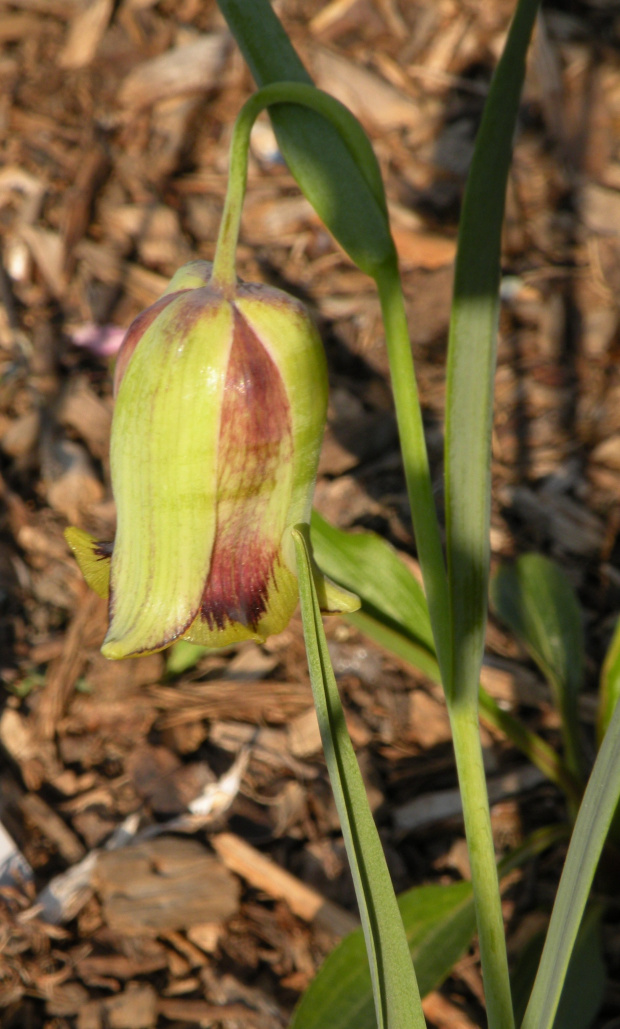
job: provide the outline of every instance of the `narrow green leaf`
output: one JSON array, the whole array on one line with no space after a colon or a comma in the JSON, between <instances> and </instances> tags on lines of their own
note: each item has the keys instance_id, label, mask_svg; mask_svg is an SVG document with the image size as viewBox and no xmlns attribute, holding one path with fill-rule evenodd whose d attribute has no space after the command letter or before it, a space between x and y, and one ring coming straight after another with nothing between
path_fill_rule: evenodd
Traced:
<instances>
[{"instance_id":1,"label":"narrow green leaf","mask_svg":"<svg viewBox=\"0 0 620 1029\"><path fill-rule=\"evenodd\" d=\"M439 987L470 944L475 931L475 914L471 882L461 882L453 884L416 887L400 895L398 901L422 997ZM290 1029L374 1029L375 1024L370 977L361 930L356 930L345 938L327 958L296 1008ZM535 832L498 865L499 875L506 875L566 837L566 826L551 826Z\"/></svg>"},{"instance_id":2,"label":"narrow green leaf","mask_svg":"<svg viewBox=\"0 0 620 1029\"><path fill-rule=\"evenodd\" d=\"M447 374L445 444L446 539L453 641L451 682L445 684L448 694L469 695L474 703L483 651L486 622L489 558L491 433L499 303L500 247L507 178L529 40L538 8L538 0L520 0L493 81L478 134L461 215L450 326Z\"/></svg>"},{"instance_id":3,"label":"narrow green leaf","mask_svg":"<svg viewBox=\"0 0 620 1029\"><path fill-rule=\"evenodd\" d=\"M471 883L460 882L446 886L436 885L414 888L401 895L398 902L417 976L422 997L441 984L470 944L475 930L475 915ZM371 982L364 947L362 929L348 935L328 957L300 1001L289 1029L375 1029L376 1022L372 998Z\"/></svg>"},{"instance_id":4,"label":"narrow green leaf","mask_svg":"<svg viewBox=\"0 0 620 1029\"><path fill-rule=\"evenodd\" d=\"M488 799L483 772L477 714L480 672L484 649L490 555L491 436L499 306L500 248L507 178L528 46L538 8L538 0L519 0L502 55L494 75L475 146L460 221L448 350L445 432L445 479L446 547L451 641L449 666L442 669L451 722L476 904L482 970L489 1029L510 1029L514 1026L502 912L498 890L494 882L493 845Z\"/></svg>"},{"instance_id":5,"label":"narrow green leaf","mask_svg":"<svg viewBox=\"0 0 620 1029\"><path fill-rule=\"evenodd\" d=\"M424 1029L425 1025L417 984L399 911L378 833L369 806L363 781L347 729L336 683L330 660L310 563L309 534L307 526L298 526L294 531L302 617L311 682L324 752L357 897L370 967L378 1029Z\"/></svg>"},{"instance_id":6,"label":"narrow green leaf","mask_svg":"<svg viewBox=\"0 0 620 1029\"><path fill-rule=\"evenodd\" d=\"M584 652L582 619L580 607L570 582L561 568L549 559L539 554L528 554L521 557L512 565L503 565L492 579L490 590L491 601L496 612L522 642L551 685L558 710L561 716L567 764L573 775L581 779L581 761L578 718L578 696L582 684Z\"/></svg>"},{"instance_id":7,"label":"narrow green leaf","mask_svg":"<svg viewBox=\"0 0 620 1029\"><path fill-rule=\"evenodd\" d=\"M282 153L301 189L334 236L361 269L371 274L384 264L395 262L395 252L385 208L367 179L375 173L352 158L338 131L317 114L301 106L284 104L269 110ZM301 62L268 0L217 0L259 87L276 82L299 82L311 84L312 80Z\"/></svg>"},{"instance_id":8,"label":"narrow green leaf","mask_svg":"<svg viewBox=\"0 0 620 1029\"><path fill-rule=\"evenodd\" d=\"M603 738L612 715L620 697L620 618L617 623L613 636L605 657L601 672L599 706L597 722L597 733L599 746Z\"/></svg>"},{"instance_id":9,"label":"narrow green leaf","mask_svg":"<svg viewBox=\"0 0 620 1029\"><path fill-rule=\"evenodd\" d=\"M521 1029L551 1029L561 994L571 956L584 911L594 875L613 815L620 798L620 706L616 706L593 768L576 821L562 874L536 979Z\"/></svg>"},{"instance_id":10,"label":"narrow green leaf","mask_svg":"<svg viewBox=\"0 0 620 1029\"><path fill-rule=\"evenodd\" d=\"M586 913L576 941L575 948L571 958L559 1005L553 1024L553 1029L589 1029L603 1002L606 982L606 970L602 951L601 926L604 910L601 905L593 905ZM544 932L531 939L520 955L512 979L514 1005L517 1024L522 1020L534 980L544 943Z\"/></svg>"}]
</instances>

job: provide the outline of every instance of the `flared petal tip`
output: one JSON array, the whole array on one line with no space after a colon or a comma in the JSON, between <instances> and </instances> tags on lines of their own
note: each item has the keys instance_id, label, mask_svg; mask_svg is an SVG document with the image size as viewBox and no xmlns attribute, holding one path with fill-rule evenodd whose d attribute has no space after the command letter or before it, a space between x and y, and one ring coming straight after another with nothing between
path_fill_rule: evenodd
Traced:
<instances>
[{"instance_id":1,"label":"flared petal tip","mask_svg":"<svg viewBox=\"0 0 620 1029\"><path fill-rule=\"evenodd\" d=\"M134 656L132 653L127 653L127 649L122 641L111 640L107 642L104 642L101 648L101 652L104 657L111 660L119 660L127 657Z\"/></svg>"},{"instance_id":2,"label":"flared petal tip","mask_svg":"<svg viewBox=\"0 0 620 1029\"><path fill-rule=\"evenodd\" d=\"M357 595L335 583L324 574L319 572L319 583L315 573L315 582L317 586L317 593L321 610L325 613L340 613L344 614L356 612L361 608L361 601Z\"/></svg>"},{"instance_id":3,"label":"flared petal tip","mask_svg":"<svg viewBox=\"0 0 620 1029\"><path fill-rule=\"evenodd\" d=\"M159 652L172 644L175 640L168 640L158 645L151 646L138 644L136 640L126 636L122 636L118 638L111 637L108 632L101 647L101 652L104 657L110 660L122 660L128 658L140 657Z\"/></svg>"}]
</instances>

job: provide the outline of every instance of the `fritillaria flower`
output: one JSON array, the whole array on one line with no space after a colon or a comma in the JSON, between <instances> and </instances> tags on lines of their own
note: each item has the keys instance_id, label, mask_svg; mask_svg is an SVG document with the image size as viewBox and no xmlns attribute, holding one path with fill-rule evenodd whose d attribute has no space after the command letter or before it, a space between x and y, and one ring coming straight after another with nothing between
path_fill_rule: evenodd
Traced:
<instances>
[{"instance_id":1,"label":"fritillaria flower","mask_svg":"<svg viewBox=\"0 0 620 1029\"><path fill-rule=\"evenodd\" d=\"M216 648L247 639L260 641L286 627L299 598L291 528L308 522L327 405L326 364L320 337L302 304L284 292L258 284L217 285L207 262L194 261L177 272L162 297L137 317L126 334L117 362L114 389L116 398L111 440L111 477L117 509L117 532L113 544L100 543L77 528L66 532L88 584L109 599L110 624L101 652L111 659L156 652L179 638ZM327 610L354 610L357 600L322 577L317 569L315 579L321 604Z\"/></svg>"}]
</instances>

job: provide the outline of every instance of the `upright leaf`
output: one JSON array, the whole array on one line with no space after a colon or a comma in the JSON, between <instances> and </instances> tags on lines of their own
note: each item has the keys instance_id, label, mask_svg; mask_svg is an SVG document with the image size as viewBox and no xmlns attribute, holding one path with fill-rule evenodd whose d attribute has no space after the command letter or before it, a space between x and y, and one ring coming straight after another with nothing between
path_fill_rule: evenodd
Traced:
<instances>
[{"instance_id":1,"label":"upright leaf","mask_svg":"<svg viewBox=\"0 0 620 1029\"><path fill-rule=\"evenodd\" d=\"M401 895L398 901L422 996L439 986L468 947L475 931L475 915L471 883L460 882L445 886L435 885L414 888ZM368 964L364 949L364 940L361 929L348 935L327 958L300 1001L289 1029L375 1029L376 1024Z\"/></svg>"},{"instance_id":2,"label":"upright leaf","mask_svg":"<svg viewBox=\"0 0 620 1029\"><path fill-rule=\"evenodd\" d=\"M448 570L453 639L451 682L445 685L450 694L475 696L484 644L489 566L489 546L491 434L499 304L500 247L507 178L529 39L538 8L538 0L520 0L492 84L478 135L461 214L449 338L446 404L445 484Z\"/></svg>"},{"instance_id":3,"label":"upright leaf","mask_svg":"<svg viewBox=\"0 0 620 1029\"><path fill-rule=\"evenodd\" d=\"M373 989L378 1029L426 1029L418 988L403 926L381 843L368 802L363 781L347 729L328 650L312 572L306 525L299 525L293 532L296 553L302 617L310 677L323 747L335 801L339 816L361 916Z\"/></svg>"},{"instance_id":4,"label":"upright leaf","mask_svg":"<svg viewBox=\"0 0 620 1029\"><path fill-rule=\"evenodd\" d=\"M552 1029L575 942L582 919L593 878L620 795L620 706L616 706L593 768L576 820L554 905L539 968L521 1029Z\"/></svg>"},{"instance_id":5,"label":"upright leaf","mask_svg":"<svg viewBox=\"0 0 620 1029\"><path fill-rule=\"evenodd\" d=\"M434 645L426 600L422 587L392 547L377 534L366 532L345 532L333 527L314 510L311 523L314 553L320 567L359 596L368 615L377 617L394 627L406 626L408 633L433 655Z\"/></svg>"},{"instance_id":6,"label":"upright leaf","mask_svg":"<svg viewBox=\"0 0 620 1029\"><path fill-rule=\"evenodd\" d=\"M422 997L439 987L470 943L475 931L475 915L472 886L468 881L449 884L416 887L400 895L398 902ZM296 1009L290 1029L374 1029L375 1025L370 977L361 930L356 930L345 938L326 959ZM519 847L499 863L499 876L506 875L566 837L565 826L550 826L531 834Z\"/></svg>"},{"instance_id":7,"label":"upright leaf","mask_svg":"<svg viewBox=\"0 0 620 1029\"><path fill-rule=\"evenodd\" d=\"M425 596L418 582L393 548L382 537L366 532L346 532L329 524L317 512L313 512L311 525L314 553L321 568L333 579L358 595L362 602L362 610L346 615L348 621L384 648L408 663L435 682L440 683L440 673L433 645ZM509 738L545 776L562 790L576 809L581 795L580 788L555 750L522 722L506 711L480 686L479 699L482 717ZM373 575L365 573L369 566Z\"/></svg>"}]
</instances>

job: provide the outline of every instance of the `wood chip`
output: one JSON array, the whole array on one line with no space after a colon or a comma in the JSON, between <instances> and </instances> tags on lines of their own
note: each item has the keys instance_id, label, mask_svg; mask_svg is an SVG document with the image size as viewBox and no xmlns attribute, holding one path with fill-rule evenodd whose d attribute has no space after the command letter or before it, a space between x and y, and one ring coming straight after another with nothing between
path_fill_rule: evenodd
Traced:
<instances>
[{"instance_id":1,"label":"wood chip","mask_svg":"<svg viewBox=\"0 0 620 1029\"><path fill-rule=\"evenodd\" d=\"M446 707L433 697L421 689L415 689L409 693L409 715L410 733L418 745L424 748L430 748L450 741L452 737L449 719Z\"/></svg>"},{"instance_id":2,"label":"wood chip","mask_svg":"<svg viewBox=\"0 0 620 1029\"><path fill-rule=\"evenodd\" d=\"M352 110L360 120L382 127L383 131L400 128L411 128L420 124L422 115L413 100L401 93L377 74L348 59L321 47L311 49L311 63L317 86L333 95Z\"/></svg>"},{"instance_id":3,"label":"wood chip","mask_svg":"<svg viewBox=\"0 0 620 1029\"><path fill-rule=\"evenodd\" d=\"M20 808L24 817L34 824L37 828L58 850L67 863L71 865L78 862L85 856L86 852L84 847L76 835L40 796L31 793L20 798Z\"/></svg>"},{"instance_id":4,"label":"wood chip","mask_svg":"<svg viewBox=\"0 0 620 1029\"><path fill-rule=\"evenodd\" d=\"M441 1029L478 1029L477 1024L472 1021L466 1013L438 992L434 991L422 999L422 1007L426 1018Z\"/></svg>"},{"instance_id":5,"label":"wood chip","mask_svg":"<svg viewBox=\"0 0 620 1029\"><path fill-rule=\"evenodd\" d=\"M309 684L286 683L268 680L255 683L251 681L240 683L228 680L216 680L206 683L179 683L173 687L155 686L149 690L149 694L159 708L165 712L160 718L159 725L163 728L191 722L198 718L205 718L223 720L234 718L253 724L267 723L276 725L288 722L298 713L306 709L311 701L311 692Z\"/></svg>"},{"instance_id":6,"label":"wood chip","mask_svg":"<svg viewBox=\"0 0 620 1029\"><path fill-rule=\"evenodd\" d=\"M95 393L84 378L77 378L72 380L57 409L57 417L62 424L75 430L87 444L92 456L103 460L108 454L112 414L111 407Z\"/></svg>"},{"instance_id":7,"label":"wood chip","mask_svg":"<svg viewBox=\"0 0 620 1029\"><path fill-rule=\"evenodd\" d=\"M132 983L122 994L100 1000L90 1001L78 1012L77 1029L152 1029L157 1020L157 996L153 987L147 984Z\"/></svg>"},{"instance_id":8,"label":"wood chip","mask_svg":"<svg viewBox=\"0 0 620 1029\"><path fill-rule=\"evenodd\" d=\"M83 67L91 62L108 25L113 8L113 0L90 0L73 18L67 39L63 48L58 57L59 66L68 69L75 69Z\"/></svg>"},{"instance_id":9,"label":"wood chip","mask_svg":"<svg viewBox=\"0 0 620 1029\"><path fill-rule=\"evenodd\" d=\"M61 716L78 679L84 668L86 657L84 650L86 628L96 631L97 619L95 615L99 615L99 623L103 628L106 609L105 602L84 586L83 590L84 602L78 606L75 617L67 634L62 659L49 665L46 683L37 710L37 732L43 740L52 740Z\"/></svg>"},{"instance_id":10,"label":"wood chip","mask_svg":"<svg viewBox=\"0 0 620 1029\"><path fill-rule=\"evenodd\" d=\"M111 930L129 935L159 933L187 928L192 925L225 920L237 911L239 895L238 883L217 858L211 855L198 841L167 836L155 838L120 850L101 854L92 881L102 900L104 917Z\"/></svg>"},{"instance_id":11,"label":"wood chip","mask_svg":"<svg viewBox=\"0 0 620 1029\"><path fill-rule=\"evenodd\" d=\"M229 869L239 875L256 888L262 890L275 899L285 900L292 912L305 921L312 922L338 937L344 936L358 926L358 920L346 910L327 900L319 893L307 886L294 876L277 865L269 858L237 836L230 833L221 833L211 838L211 844Z\"/></svg>"},{"instance_id":12,"label":"wood chip","mask_svg":"<svg viewBox=\"0 0 620 1029\"><path fill-rule=\"evenodd\" d=\"M119 91L119 101L123 106L137 108L148 106L180 94L206 91L217 85L231 44L231 36L226 30L206 35L194 42L176 47L164 54L138 65L125 79Z\"/></svg>"}]
</instances>

